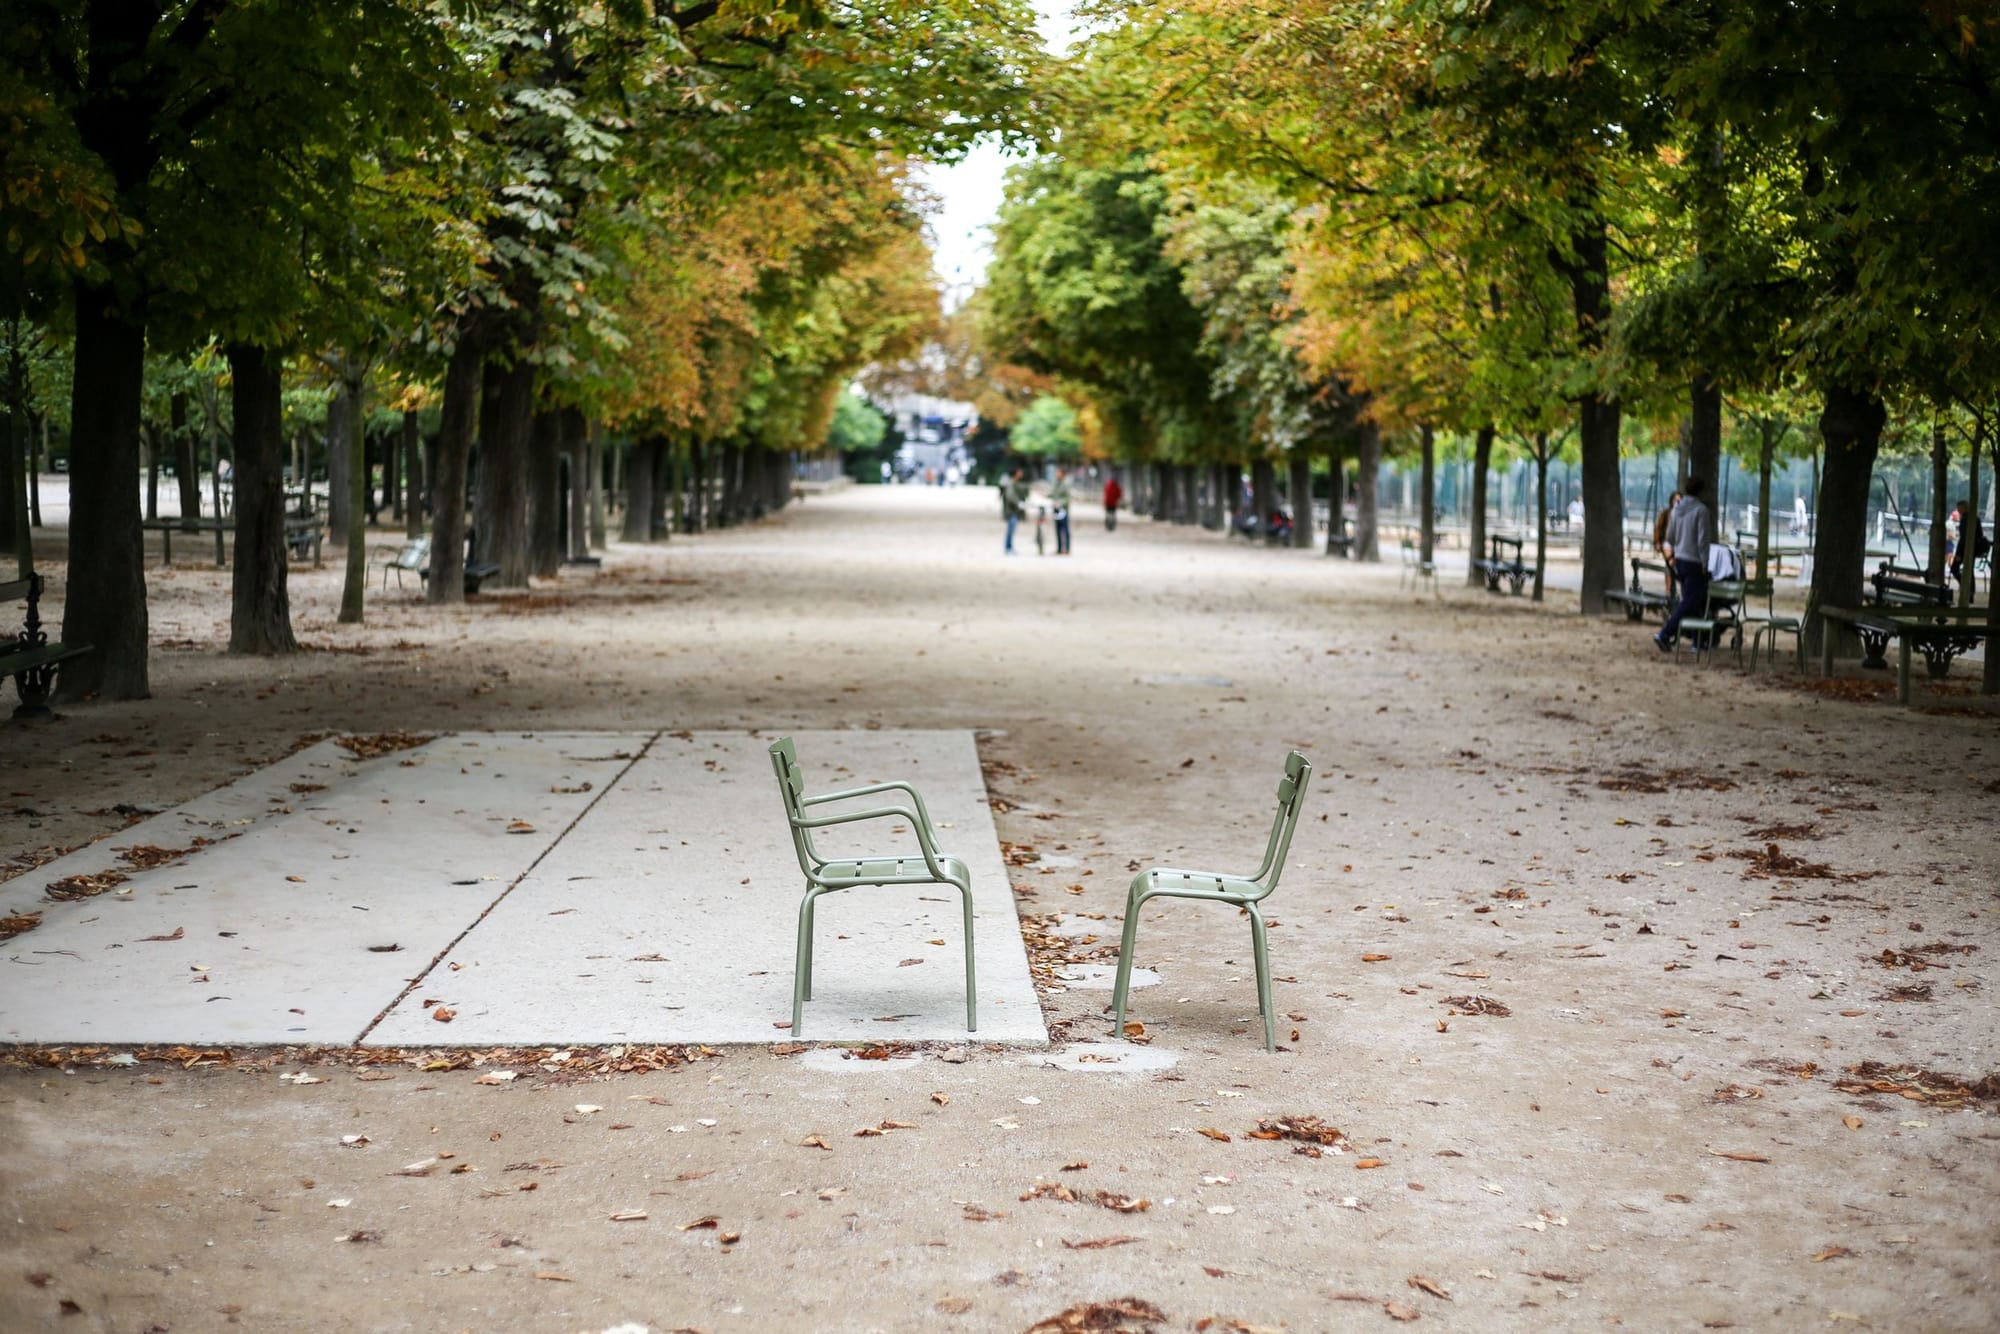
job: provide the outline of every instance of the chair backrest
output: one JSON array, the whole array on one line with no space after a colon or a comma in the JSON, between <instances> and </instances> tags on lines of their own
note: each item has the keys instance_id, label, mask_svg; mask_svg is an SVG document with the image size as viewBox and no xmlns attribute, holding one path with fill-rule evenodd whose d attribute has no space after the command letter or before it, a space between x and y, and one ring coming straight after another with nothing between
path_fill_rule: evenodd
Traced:
<instances>
[{"instance_id":1,"label":"chair backrest","mask_svg":"<svg viewBox=\"0 0 2000 1334\"><path fill-rule=\"evenodd\" d=\"M399 552L394 563L402 569L416 569L428 564L430 558L431 538L423 537L407 543Z\"/></svg>"},{"instance_id":2,"label":"chair backrest","mask_svg":"<svg viewBox=\"0 0 2000 1334\"><path fill-rule=\"evenodd\" d=\"M1708 588L1706 612L1711 618L1718 608L1718 604L1741 604L1745 595L1745 581L1739 579L1711 581Z\"/></svg>"},{"instance_id":3,"label":"chair backrest","mask_svg":"<svg viewBox=\"0 0 2000 1334\"><path fill-rule=\"evenodd\" d=\"M1297 823L1303 798L1312 774L1312 765L1304 755L1295 750L1288 754L1283 777L1277 787L1278 805L1263 861L1253 878L1263 886L1263 895L1268 895L1277 887Z\"/></svg>"},{"instance_id":4,"label":"chair backrest","mask_svg":"<svg viewBox=\"0 0 2000 1334\"><path fill-rule=\"evenodd\" d=\"M780 737L769 749L796 851L802 870L809 875L816 870L821 860L812 845L809 831L798 823L806 817L803 802L803 778L797 762L795 747L791 737Z\"/></svg>"}]
</instances>

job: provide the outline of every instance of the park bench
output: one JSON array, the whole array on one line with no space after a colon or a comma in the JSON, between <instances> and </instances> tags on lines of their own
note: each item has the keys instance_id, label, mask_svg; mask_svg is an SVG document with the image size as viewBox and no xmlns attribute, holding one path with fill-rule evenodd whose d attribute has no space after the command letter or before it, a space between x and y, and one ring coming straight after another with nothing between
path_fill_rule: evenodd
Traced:
<instances>
[{"instance_id":1,"label":"park bench","mask_svg":"<svg viewBox=\"0 0 2000 1334\"><path fill-rule=\"evenodd\" d=\"M210 517L165 518L142 520L141 530L158 531L162 536L162 565L171 565L171 542L176 533L195 535L207 533L215 535L216 563L219 569L227 563L223 535L233 529L233 520Z\"/></svg>"},{"instance_id":2,"label":"park bench","mask_svg":"<svg viewBox=\"0 0 2000 1334\"><path fill-rule=\"evenodd\" d=\"M420 572L420 579L426 577L432 541L427 536L415 539L405 544L392 556L377 563L383 572L382 588L386 589L390 572L394 572L400 590L404 573L410 571Z\"/></svg>"},{"instance_id":3,"label":"park bench","mask_svg":"<svg viewBox=\"0 0 2000 1334\"><path fill-rule=\"evenodd\" d=\"M1869 601L1875 607L1902 607L1949 606L1954 601L1952 591L1947 585L1928 582L1928 571L1885 563L1869 579L1873 591Z\"/></svg>"},{"instance_id":4,"label":"park bench","mask_svg":"<svg viewBox=\"0 0 2000 1334\"><path fill-rule=\"evenodd\" d=\"M1296 750L1289 752L1277 791L1277 806L1262 862L1250 876L1171 868L1153 868L1140 871L1129 887L1114 992L1114 1036L1125 1037L1125 1021L1140 913L1148 900L1162 897L1192 899L1223 904L1241 910L1250 920L1260 1013L1264 1022L1267 1051L1275 1050L1275 1008L1271 997L1266 925L1258 904L1277 889L1313 767L1305 756Z\"/></svg>"},{"instance_id":5,"label":"park bench","mask_svg":"<svg viewBox=\"0 0 2000 1334\"><path fill-rule=\"evenodd\" d=\"M293 559L303 560L310 554L315 567L322 563L322 547L325 535L324 521L316 517L291 516L285 520L285 543Z\"/></svg>"},{"instance_id":6,"label":"park bench","mask_svg":"<svg viewBox=\"0 0 2000 1334\"><path fill-rule=\"evenodd\" d=\"M13 714L17 719L46 718L52 716L47 705L58 663L91 651L88 645L49 644L40 619L39 606L45 582L39 573L32 573L25 579L0 583L0 602L24 601L26 609L22 629L11 637L0 637L0 679L13 675L20 701Z\"/></svg>"},{"instance_id":7,"label":"park bench","mask_svg":"<svg viewBox=\"0 0 2000 1334\"><path fill-rule=\"evenodd\" d=\"M500 566L493 562L467 561L463 570L463 581L464 591L467 596L477 595L480 591L484 581L499 573ZM421 581L427 586L429 575L428 562L418 568Z\"/></svg>"},{"instance_id":8,"label":"park bench","mask_svg":"<svg viewBox=\"0 0 2000 1334\"><path fill-rule=\"evenodd\" d=\"M1659 576L1651 583L1664 587L1672 587L1672 572L1663 564L1634 557L1631 562L1631 580L1628 588L1606 591L1605 601L1623 604L1627 620L1641 622L1648 611L1657 611L1664 617L1675 604L1675 599L1663 592L1654 591L1643 576L1650 574Z\"/></svg>"},{"instance_id":9,"label":"park bench","mask_svg":"<svg viewBox=\"0 0 2000 1334\"><path fill-rule=\"evenodd\" d=\"M1887 670L1886 647L1891 638L1898 640L1899 656L1897 667L1899 702L1908 704L1912 697L1912 650L1922 653L1931 679L1945 679L1953 659L1986 641L1988 610L1985 606L1962 607L1929 605L1921 607L1846 609L1833 607L1819 609L1822 619L1849 626L1862 641L1864 653L1860 665L1865 670ZM1821 674L1830 675L1837 634L1829 630L1821 634Z\"/></svg>"},{"instance_id":10,"label":"park bench","mask_svg":"<svg viewBox=\"0 0 2000 1334\"><path fill-rule=\"evenodd\" d=\"M1512 594L1518 596L1522 594L1524 586L1537 571L1523 563L1522 556L1523 538L1494 535L1489 540L1489 558L1472 561L1472 567L1485 575L1487 590L1498 593L1503 578L1509 582ZM1503 558L1503 548L1511 552L1510 556Z\"/></svg>"},{"instance_id":11,"label":"park bench","mask_svg":"<svg viewBox=\"0 0 2000 1334\"><path fill-rule=\"evenodd\" d=\"M969 869L963 860L940 851L935 830L918 790L906 782L889 782L807 796L791 737L781 737L769 748L796 853L807 887L800 906L790 1036L801 1037L804 1002L812 998L812 962L815 904L825 894L854 888L935 884L957 888L962 905L966 980L967 1031L977 1031L973 903ZM887 854L831 859L819 855L811 831L838 825L895 820L913 831L920 850L918 856ZM887 793L907 795L909 805L887 805L815 815L809 809Z\"/></svg>"}]
</instances>

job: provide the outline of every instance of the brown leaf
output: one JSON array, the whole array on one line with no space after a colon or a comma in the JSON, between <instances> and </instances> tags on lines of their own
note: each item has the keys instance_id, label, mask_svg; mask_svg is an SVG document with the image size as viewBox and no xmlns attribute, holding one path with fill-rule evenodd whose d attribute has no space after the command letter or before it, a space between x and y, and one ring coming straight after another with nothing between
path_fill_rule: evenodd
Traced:
<instances>
[{"instance_id":1,"label":"brown leaf","mask_svg":"<svg viewBox=\"0 0 2000 1334\"><path fill-rule=\"evenodd\" d=\"M564 1274L542 1271L534 1274L536 1280L568 1283L575 1281Z\"/></svg>"},{"instance_id":2,"label":"brown leaf","mask_svg":"<svg viewBox=\"0 0 2000 1334\"><path fill-rule=\"evenodd\" d=\"M1210 1128L1198 1128L1197 1133L1212 1140L1225 1143L1233 1142L1229 1134L1218 1129Z\"/></svg>"},{"instance_id":3,"label":"brown leaf","mask_svg":"<svg viewBox=\"0 0 2000 1334\"><path fill-rule=\"evenodd\" d=\"M1104 1249L1140 1242L1141 1238L1129 1235L1115 1235L1106 1237L1074 1242L1064 1238L1061 1243L1066 1249L1079 1250L1093 1250Z\"/></svg>"},{"instance_id":4,"label":"brown leaf","mask_svg":"<svg viewBox=\"0 0 2000 1334\"><path fill-rule=\"evenodd\" d=\"M1393 957L1385 953L1364 953L1361 957L1361 962L1368 963L1387 961Z\"/></svg>"},{"instance_id":5,"label":"brown leaf","mask_svg":"<svg viewBox=\"0 0 2000 1334\"><path fill-rule=\"evenodd\" d=\"M141 943L178 941L184 938L184 928L177 926L171 934L155 935L141 938Z\"/></svg>"},{"instance_id":6,"label":"brown leaf","mask_svg":"<svg viewBox=\"0 0 2000 1334\"><path fill-rule=\"evenodd\" d=\"M1373 1157L1364 1157L1357 1160L1355 1164L1356 1170L1365 1170L1377 1168L1388 1165L1386 1160Z\"/></svg>"},{"instance_id":7,"label":"brown leaf","mask_svg":"<svg viewBox=\"0 0 2000 1334\"><path fill-rule=\"evenodd\" d=\"M1128 1196L1107 1191L1099 1190L1090 1197L1094 1202L1114 1211L1130 1213L1147 1211L1152 1203L1145 1199L1134 1199Z\"/></svg>"},{"instance_id":8,"label":"brown leaf","mask_svg":"<svg viewBox=\"0 0 2000 1334\"><path fill-rule=\"evenodd\" d=\"M1089 1166L1088 1161L1079 1161L1072 1163L1063 1165L1059 1170L1066 1172L1086 1170Z\"/></svg>"},{"instance_id":9,"label":"brown leaf","mask_svg":"<svg viewBox=\"0 0 2000 1334\"><path fill-rule=\"evenodd\" d=\"M717 1229L719 1225L719 1219L713 1215L708 1215L678 1226L678 1230L684 1232L692 1230Z\"/></svg>"},{"instance_id":10,"label":"brown leaf","mask_svg":"<svg viewBox=\"0 0 2000 1334\"><path fill-rule=\"evenodd\" d=\"M799 1147L810 1147L830 1151L830 1145L824 1136L815 1134L806 1137L799 1142Z\"/></svg>"},{"instance_id":11,"label":"brown leaf","mask_svg":"<svg viewBox=\"0 0 2000 1334\"><path fill-rule=\"evenodd\" d=\"M910 1123L886 1119L879 1123L879 1128L883 1131L906 1130L918 1128L914 1123Z\"/></svg>"},{"instance_id":12,"label":"brown leaf","mask_svg":"<svg viewBox=\"0 0 2000 1334\"><path fill-rule=\"evenodd\" d=\"M645 1221L648 1217L647 1211L640 1209L628 1209L614 1212L609 1215L609 1221L621 1222L634 1221Z\"/></svg>"},{"instance_id":13,"label":"brown leaf","mask_svg":"<svg viewBox=\"0 0 2000 1334\"><path fill-rule=\"evenodd\" d=\"M1864 1123L1863 1119L1857 1116L1850 1115L1843 1118L1843 1124L1850 1130L1857 1130L1863 1127Z\"/></svg>"},{"instance_id":14,"label":"brown leaf","mask_svg":"<svg viewBox=\"0 0 2000 1334\"><path fill-rule=\"evenodd\" d=\"M950 1102L950 1098L948 1094L942 1091L933 1091L930 1096L931 1101L937 1105L942 1106L948 1106Z\"/></svg>"},{"instance_id":15,"label":"brown leaf","mask_svg":"<svg viewBox=\"0 0 2000 1334\"><path fill-rule=\"evenodd\" d=\"M1748 1153L1710 1150L1710 1155L1734 1161L1757 1163L1767 1163L1771 1161L1767 1156Z\"/></svg>"},{"instance_id":16,"label":"brown leaf","mask_svg":"<svg viewBox=\"0 0 2000 1334\"><path fill-rule=\"evenodd\" d=\"M1410 1322L1419 1319L1421 1313L1416 1309L1393 1300L1384 1301L1383 1310L1393 1319L1400 1322Z\"/></svg>"},{"instance_id":17,"label":"brown leaf","mask_svg":"<svg viewBox=\"0 0 2000 1334\"><path fill-rule=\"evenodd\" d=\"M1162 1323L1168 1318L1161 1309L1149 1302L1130 1297L1107 1302L1081 1303L1040 1321L1028 1328L1025 1334L1079 1334L1086 1331L1102 1331L1106 1334L1135 1331Z\"/></svg>"},{"instance_id":18,"label":"brown leaf","mask_svg":"<svg viewBox=\"0 0 2000 1334\"><path fill-rule=\"evenodd\" d=\"M934 1309L942 1314L951 1315L962 1314L970 1310L973 1304L970 1299L962 1297L946 1297L938 1300L934 1305Z\"/></svg>"},{"instance_id":19,"label":"brown leaf","mask_svg":"<svg viewBox=\"0 0 2000 1334\"><path fill-rule=\"evenodd\" d=\"M1146 1030L1144 1024L1138 1021L1127 1021L1124 1026L1124 1035L1128 1037L1136 1037L1143 1036Z\"/></svg>"},{"instance_id":20,"label":"brown leaf","mask_svg":"<svg viewBox=\"0 0 2000 1334\"><path fill-rule=\"evenodd\" d=\"M438 1006L431 1011L431 1016L436 1022L449 1023L456 1017L456 1010L442 1006Z\"/></svg>"},{"instance_id":21,"label":"brown leaf","mask_svg":"<svg viewBox=\"0 0 2000 1334\"><path fill-rule=\"evenodd\" d=\"M1854 1254L1849 1248L1837 1245L1829 1245L1811 1257L1811 1263L1820 1263L1830 1259L1847 1256Z\"/></svg>"},{"instance_id":22,"label":"brown leaf","mask_svg":"<svg viewBox=\"0 0 2000 1334\"><path fill-rule=\"evenodd\" d=\"M1441 1285L1431 1278L1421 1275L1413 1275L1407 1281L1409 1286L1425 1292L1433 1296L1447 1301L1452 1300L1451 1296Z\"/></svg>"}]
</instances>

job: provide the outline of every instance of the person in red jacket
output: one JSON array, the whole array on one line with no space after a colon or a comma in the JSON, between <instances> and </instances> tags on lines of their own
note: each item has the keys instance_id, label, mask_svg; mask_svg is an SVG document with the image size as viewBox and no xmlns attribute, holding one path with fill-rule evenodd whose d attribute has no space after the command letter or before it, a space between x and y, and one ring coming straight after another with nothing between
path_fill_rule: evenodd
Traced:
<instances>
[{"instance_id":1,"label":"person in red jacket","mask_svg":"<svg viewBox=\"0 0 2000 1334\"><path fill-rule=\"evenodd\" d=\"M1103 504L1107 531L1115 530L1118 506L1122 503L1123 490L1115 474L1108 475L1103 492Z\"/></svg>"}]
</instances>

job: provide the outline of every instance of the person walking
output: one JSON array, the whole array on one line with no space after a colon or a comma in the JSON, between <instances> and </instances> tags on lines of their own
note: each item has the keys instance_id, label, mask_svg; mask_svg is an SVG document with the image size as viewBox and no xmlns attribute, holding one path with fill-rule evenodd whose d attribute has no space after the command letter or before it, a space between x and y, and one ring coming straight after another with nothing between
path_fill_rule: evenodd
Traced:
<instances>
[{"instance_id":1,"label":"person walking","mask_svg":"<svg viewBox=\"0 0 2000 1334\"><path fill-rule=\"evenodd\" d=\"M1670 496L1666 506L1656 516L1653 537L1653 548L1667 571L1665 595L1671 603L1676 597L1676 580L1674 572L1673 555L1666 538L1667 526L1674 509L1683 498L1682 491L1676 490Z\"/></svg>"},{"instance_id":2,"label":"person walking","mask_svg":"<svg viewBox=\"0 0 2000 1334\"><path fill-rule=\"evenodd\" d=\"M1956 530L1948 544L1948 571L1951 578L1961 585L1965 582L1967 571L1965 556L1970 549L1976 571L1976 562L1990 553L1992 544L1985 534L1973 501L1968 498L1960 501L1949 525Z\"/></svg>"},{"instance_id":3,"label":"person walking","mask_svg":"<svg viewBox=\"0 0 2000 1334\"><path fill-rule=\"evenodd\" d=\"M1115 531L1117 519L1117 512L1123 498L1123 489L1114 471L1107 478L1103 492L1103 504L1105 515L1105 524L1107 531Z\"/></svg>"},{"instance_id":4,"label":"person walking","mask_svg":"<svg viewBox=\"0 0 2000 1334\"><path fill-rule=\"evenodd\" d=\"M1699 616L1704 612L1709 580L1708 562L1709 548L1715 542L1716 532L1713 514L1701 498L1706 488L1705 479L1692 475L1685 484L1684 494L1671 511L1663 535L1670 552L1681 599L1654 641L1661 652L1670 652L1678 635L1681 621L1688 616Z\"/></svg>"},{"instance_id":5,"label":"person walking","mask_svg":"<svg viewBox=\"0 0 2000 1334\"><path fill-rule=\"evenodd\" d=\"M1029 493L1023 470L1016 466L1009 478L999 487L1005 525L1004 554L1014 554L1014 537L1019 524L1024 515Z\"/></svg>"},{"instance_id":6,"label":"person walking","mask_svg":"<svg viewBox=\"0 0 2000 1334\"><path fill-rule=\"evenodd\" d=\"M1070 509L1072 498L1072 493L1065 469L1058 468L1049 491L1049 500L1055 525L1056 555L1070 555L1071 541Z\"/></svg>"}]
</instances>

